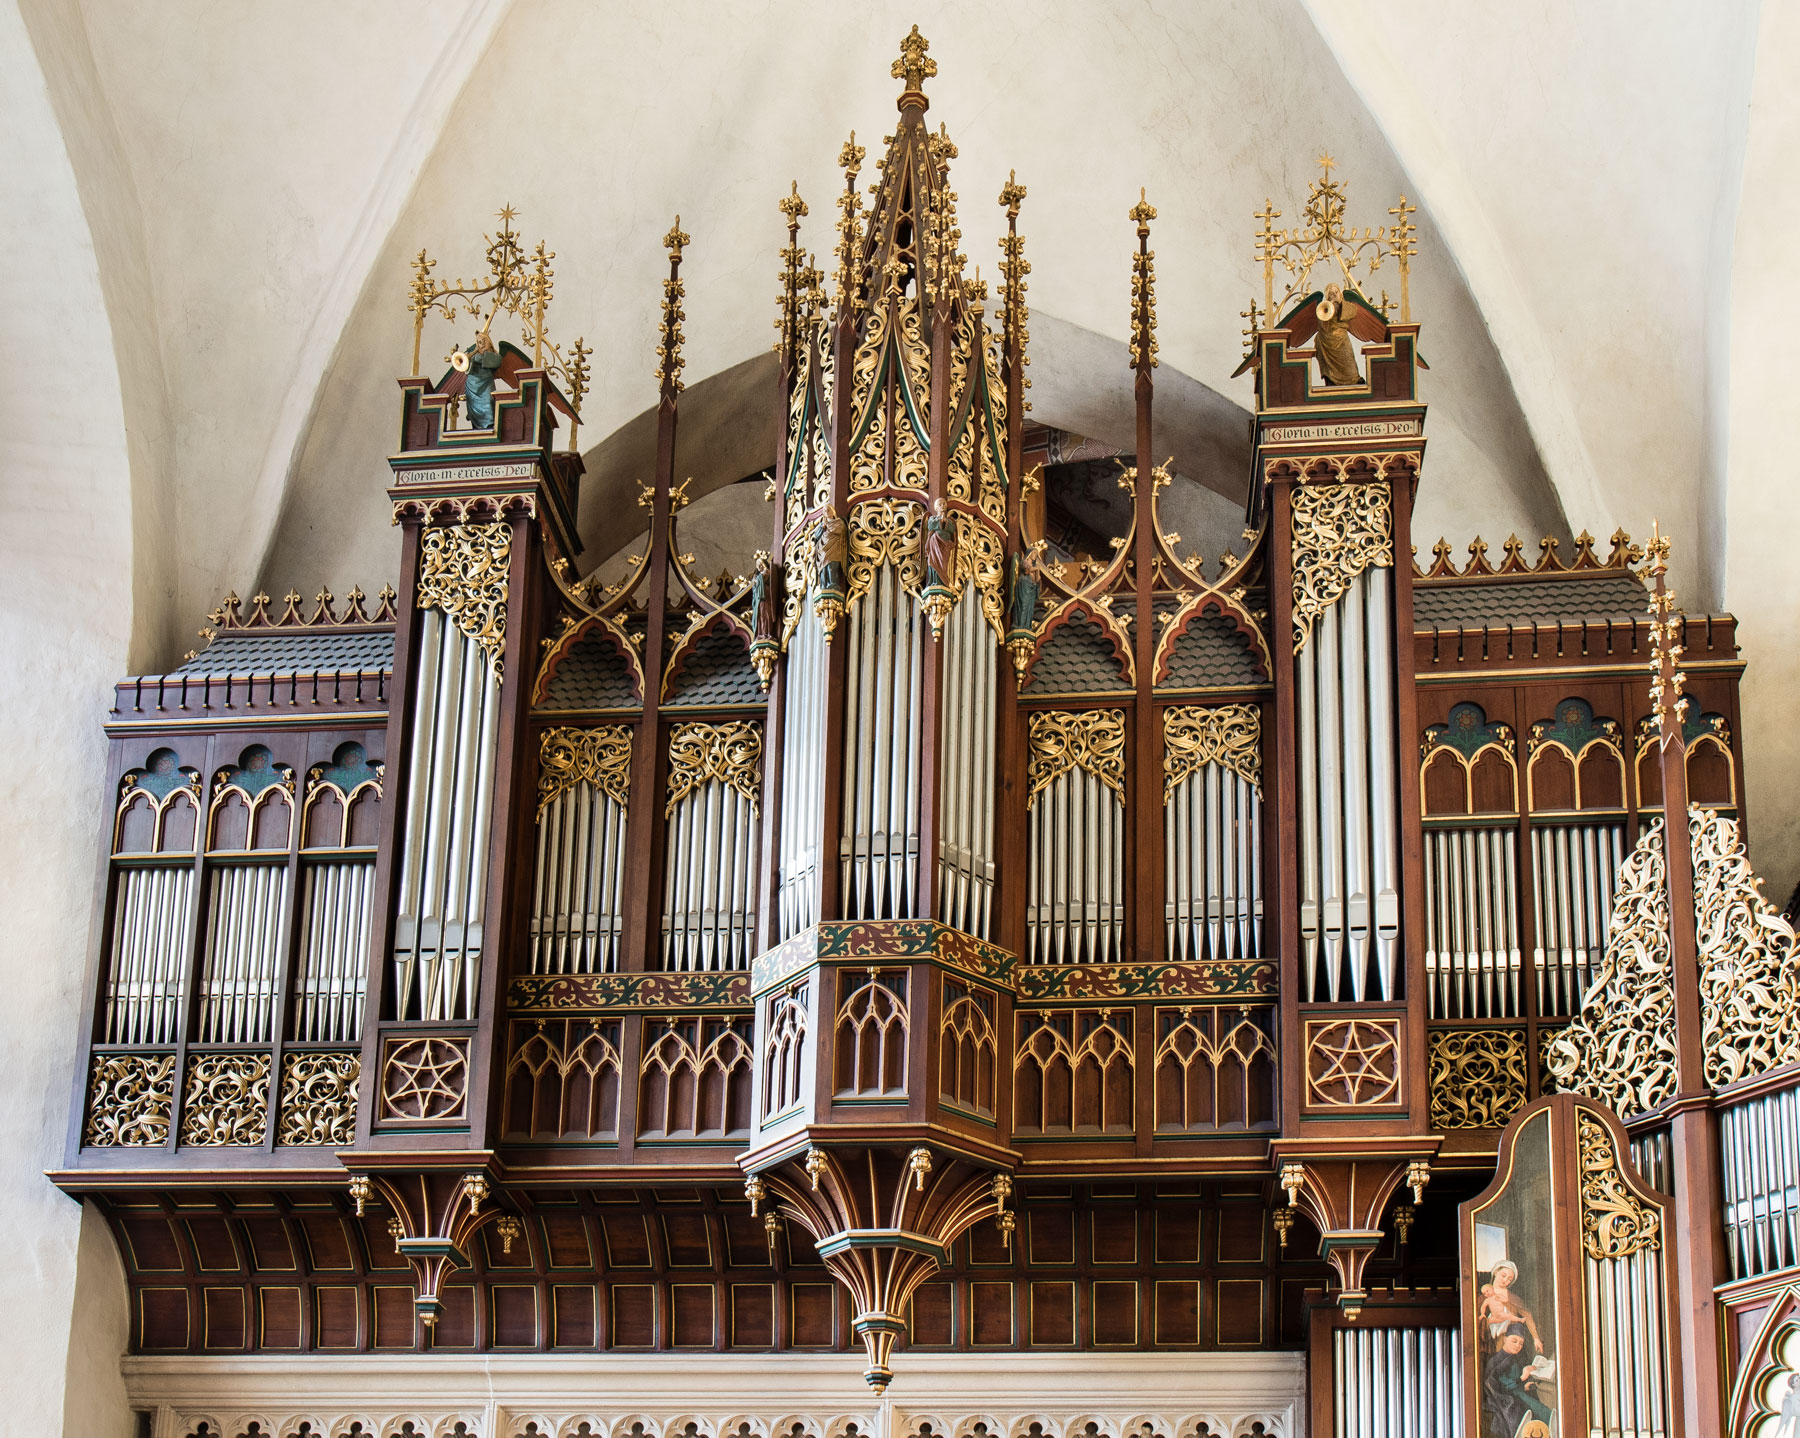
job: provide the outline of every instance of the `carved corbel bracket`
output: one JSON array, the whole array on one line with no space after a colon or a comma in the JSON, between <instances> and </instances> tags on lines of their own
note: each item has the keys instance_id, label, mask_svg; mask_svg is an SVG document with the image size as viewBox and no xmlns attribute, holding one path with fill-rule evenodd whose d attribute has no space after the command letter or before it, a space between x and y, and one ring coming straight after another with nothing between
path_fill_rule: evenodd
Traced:
<instances>
[{"instance_id":1,"label":"carved corbel bracket","mask_svg":"<svg viewBox=\"0 0 1800 1438\"><path fill-rule=\"evenodd\" d=\"M1367 1297L1363 1282L1364 1269L1383 1238L1382 1220L1393 1196L1403 1184L1411 1188L1414 1204L1421 1202L1430 1177L1431 1144L1403 1152L1344 1158L1295 1151L1291 1146L1280 1145L1277 1185L1286 1192L1288 1205L1308 1217L1320 1234L1320 1256L1328 1260L1337 1278L1337 1304L1353 1322Z\"/></svg>"},{"instance_id":2,"label":"carved corbel bracket","mask_svg":"<svg viewBox=\"0 0 1800 1438\"><path fill-rule=\"evenodd\" d=\"M456 1268L470 1268L469 1250L481 1227L498 1220L507 1236L508 1247L518 1232L516 1221L491 1201L497 1186L481 1154L470 1154L467 1166L401 1171L379 1170L353 1173L348 1184L359 1217L377 1199L391 1210L388 1227L399 1253L407 1259L415 1275L415 1312L426 1329L434 1327L443 1310L442 1291L446 1276Z\"/></svg>"},{"instance_id":3,"label":"carved corbel bracket","mask_svg":"<svg viewBox=\"0 0 1800 1438\"><path fill-rule=\"evenodd\" d=\"M876 1393L883 1392L893 1376L891 1361L895 1341L905 1333L906 1308L918 1287L949 1262L949 1245L983 1219L995 1217L1010 1246L1015 1217L1008 1209L1014 1185L1010 1173L986 1168L960 1156L926 1148L825 1148L814 1144L747 1177L745 1188L755 1214L766 1203L811 1235L826 1266L851 1294L854 1305L853 1331L864 1344L869 1363L864 1376Z\"/></svg>"}]
</instances>

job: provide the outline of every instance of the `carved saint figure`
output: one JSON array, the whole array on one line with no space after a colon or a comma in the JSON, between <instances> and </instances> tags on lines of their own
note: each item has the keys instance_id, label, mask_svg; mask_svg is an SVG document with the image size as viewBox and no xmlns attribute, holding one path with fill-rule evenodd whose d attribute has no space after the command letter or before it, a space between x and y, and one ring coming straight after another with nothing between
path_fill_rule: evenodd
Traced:
<instances>
[{"instance_id":1,"label":"carved saint figure","mask_svg":"<svg viewBox=\"0 0 1800 1438\"><path fill-rule=\"evenodd\" d=\"M819 558L818 580L820 589L841 593L846 592L847 530L844 520L829 508L819 519L814 540Z\"/></svg>"},{"instance_id":2,"label":"carved saint figure","mask_svg":"<svg viewBox=\"0 0 1800 1438\"><path fill-rule=\"evenodd\" d=\"M1525 1336L1514 1331L1503 1338L1499 1350L1489 1355L1483 1363L1482 1409L1484 1418L1484 1438L1523 1438L1526 1434L1547 1435L1554 1411L1542 1399L1541 1390L1550 1380L1541 1360L1527 1363L1523 1353Z\"/></svg>"},{"instance_id":3,"label":"carved saint figure","mask_svg":"<svg viewBox=\"0 0 1800 1438\"><path fill-rule=\"evenodd\" d=\"M1335 386L1359 384L1361 380L1350 335L1350 323L1343 296L1342 286L1334 282L1325 287L1325 298L1314 308L1318 326L1314 348L1325 384Z\"/></svg>"},{"instance_id":4,"label":"carved saint figure","mask_svg":"<svg viewBox=\"0 0 1800 1438\"><path fill-rule=\"evenodd\" d=\"M1528 1334L1536 1353L1543 1354L1543 1344L1534 1318L1512 1290L1518 1276L1518 1268L1512 1261L1502 1259L1493 1269L1490 1282L1479 1289L1478 1322L1487 1324L1491 1342L1498 1348L1508 1333L1517 1332L1522 1337Z\"/></svg>"},{"instance_id":5,"label":"carved saint figure","mask_svg":"<svg viewBox=\"0 0 1800 1438\"><path fill-rule=\"evenodd\" d=\"M1041 575L1040 560L1042 540L1020 553L1015 553L1011 558L1009 630L1013 632L1028 632L1033 628L1041 589Z\"/></svg>"},{"instance_id":6,"label":"carved saint figure","mask_svg":"<svg viewBox=\"0 0 1800 1438\"><path fill-rule=\"evenodd\" d=\"M956 585L958 550L955 519L948 512L946 501L940 496L932 500L930 512L925 522L925 542L926 584L939 586L954 591Z\"/></svg>"},{"instance_id":7,"label":"carved saint figure","mask_svg":"<svg viewBox=\"0 0 1800 1438\"><path fill-rule=\"evenodd\" d=\"M483 330L472 345L463 352L467 355L467 367L464 383L464 393L469 424L476 429L492 428L494 423L493 390L496 372L502 363L502 357L487 331Z\"/></svg>"},{"instance_id":8,"label":"carved saint figure","mask_svg":"<svg viewBox=\"0 0 1800 1438\"><path fill-rule=\"evenodd\" d=\"M756 567L751 587L751 611L754 642L773 640L776 632L775 586L771 555L766 551L758 551L756 558Z\"/></svg>"}]
</instances>

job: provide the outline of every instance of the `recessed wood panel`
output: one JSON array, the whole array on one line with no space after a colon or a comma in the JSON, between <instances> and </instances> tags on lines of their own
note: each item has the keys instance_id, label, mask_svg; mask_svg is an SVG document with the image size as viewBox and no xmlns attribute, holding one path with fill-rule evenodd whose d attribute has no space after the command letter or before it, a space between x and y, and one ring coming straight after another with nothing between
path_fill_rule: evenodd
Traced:
<instances>
[{"instance_id":1,"label":"recessed wood panel","mask_svg":"<svg viewBox=\"0 0 1800 1438\"><path fill-rule=\"evenodd\" d=\"M203 1290L203 1347L212 1351L241 1351L246 1345L246 1293L241 1287L209 1287Z\"/></svg>"},{"instance_id":2,"label":"recessed wood panel","mask_svg":"<svg viewBox=\"0 0 1800 1438\"><path fill-rule=\"evenodd\" d=\"M1138 1283L1127 1280L1096 1280L1091 1284L1092 1341L1095 1347L1128 1347L1138 1343Z\"/></svg>"},{"instance_id":3,"label":"recessed wood panel","mask_svg":"<svg viewBox=\"0 0 1800 1438\"><path fill-rule=\"evenodd\" d=\"M600 1219L604 1231L607 1263L614 1268L647 1268L651 1266L651 1252L648 1231L644 1215L640 1213L608 1213Z\"/></svg>"},{"instance_id":4,"label":"recessed wood panel","mask_svg":"<svg viewBox=\"0 0 1800 1438\"><path fill-rule=\"evenodd\" d=\"M1218 1241L1217 1258L1220 1263L1261 1263L1264 1259L1264 1249L1266 1226L1266 1210L1259 1204L1223 1203L1218 1210Z\"/></svg>"},{"instance_id":5,"label":"recessed wood panel","mask_svg":"<svg viewBox=\"0 0 1800 1438\"><path fill-rule=\"evenodd\" d=\"M540 1215L540 1223L551 1268L582 1269L593 1267L593 1258L587 1223L580 1214L551 1213Z\"/></svg>"},{"instance_id":6,"label":"recessed wood panel","mask_svg":"<svg viewBox=\"0 0 1800 1438\"><path fill-rule=\"evenodd\" d=\"M1075 1263L1074 1212L1066 1208L1034 1208L1027 1213L1030 1238L1029 1257L1031 1264L1070 1264Z\"/></svg>"},{"instance_id":7,"label":"recessed wood panel","mask_svg":"<svg viewBox=\"0 0 1800 1438\"><path fill-rule=\"evenodd\" d=\"M769 1348L774 1343L774 1288L772 1284L731 1284L730 1289L730 1345L739 1348Z\"/></svg>"},{"instance_id":8,"label":"recessed wood panel","mask_svg":"<svg viewBox=\"0 0 1800 1438\"><path fill-rule=\"evenodd\" d=\"M970 1331L972 1344L977 1347L1010 1347L1015 1343L1013 1297L1013 1286L1010 1282L972 1281L968 1284L970 1315Z\"/></svg>"},{"instance_id":9,"label":"recessed wood panel","mask_svg":"<svg viewBox=\"0 0 1800 1438\"><path fill-rule=\"evenodd\" d=\"M552 1289L552 1345L558 1348L573 1349L593 1349L597 1344L596 1321L596 1291L592 1286L558 1285Z\"/></svg>"},{"instance_id":10,"label":"recessed wood panel","mask_svg":"<svg viewBox=\"0 0 1800 1438\"><path fill-rule=\"evenodd\" d=\"M1090 1213L1092 1261L1096 1264L1133 1264L1138 1260L1138 1214L1135 1208L1120 1206L1116 1208L1097 1209Z\"/></svg>"},{"instance_id":11,"label":"recessed wood panel","mask_svg":"<svg viewBox=\"0 0 1800 1438\"><path fill-rule=\"evenodd\" d=\"M1197 1345L1200 1340L1200 1311L1201 1285L1198 1280L1157 1280L1154 1285L1154 1342L1159 1345Z\"/></svg>"},{"instance_id":12,"label":"recessed wood panel","mask_svg":"<svg viewBox=\"0 0 1800 1438\"><path fill-rule=\"evenodd\" d=\"M675 1283L671 1287L672 1343L674 1347L714 1347L716 1340L714 1288L711 1284Z\"/></svg>"},{"instance_id":13,"label":"recessed wood panel","mask_svg":"<svg viewBox=\"0 0 1800 1438\"><path fill-rule=\"evenodd\" d=\"M193 1218L186 1221L198 1268L203 1273L238 1272L242 1266L238 1248L227 1221L223 1218Z\"/></svg>"},{"instance_id":14,"label":"recessed wood panel","mask_svg":"<svg viewBox=\"0 0 1800 1438\"><path fill-rule=\"evenodd\" d=\"M411 1287L380 1285L373 1288L373 1347L380 1349L411 1349L414 1344L415 1325L414 1292Z\"/></svg>"},{"instance_id":15,"label":"recessed wood panel","mask_svg":"<svg viewBox=\"0 0 1800 1438\"><path fill-rule=\"evenodd\" d=\"M1217 1284L1216 1307L1218 1318L1218 1341L1221 1346L1259 1346L1262 1341L1264 1297L1264 1285L1261 1279L1220 1279Z\"/></svg>"},{"instance_id":16,"label":"recessed wood panel","mask_svg":"<svg viewBox=\"0 0 1800 1438\"><path fill-rule=\"evenodd\" d=\"M836 1343L837 1292L835 1284L807 1283L791 1283L789 1287L790 1303L790 1339L794 1347L833 1347Z\"/></svg>"},{"instance_id":17,"label":"recessed wood panel","mask_svg":"<svg viewBox=\"0 0 1800 1438\"><path fill-rule=\"evenodd\" d=\"M610 1289L611 1307L610 1346L617 1349L655 1347L655 1287L650 1284L615 1284Z\"/></svg>"},{"instance_id":18,"label":"recessed wood panel","mask_svg":"<svg viewBox=\"0 0 1800 1438\"><path fill-rule=\"evenodd\" d=\"M1000 1230L998 1224L989 1219L975 1225L969 1232L967 1238L970 1264L978 1266L1010 1266L1016 1259L1016 1245L1021 1241L1016 1234L1010 1243Z\"/></svg>"},{"instance_id":19,"label":"recessed wood panel","mask_svg":"<svg viewBox=\"0 0 1800 1438\"><path fill-rule=\"evenodd\" d=\"M493 1346L500 1348L535 1348L538 1341L538 1291L536 1285L516 1284L495 1284L490 1289L490 1298Z\"/></svg>"},{"instance_id":20,"label":"recessed wood panel","mask_svg":"<svg viewBox=\"0 0 1800 1438\"><path fill-rule=\"evenodd\" d=\"M1183 1206L1158 1209L1155 1216L1155 1258L1157 1263L1197 1263L1200 1258L1200 1208Z\"/></svg>"},{"instance_id":21,"label":"recessed wood panel","mask_svg":"<svg viewBox=\"0 0 1800 1438\"><path fill-rule=\"evenodd\" d=\"M372 1268L393 1271L410 1276L411 1270L408 1260L398 1251L394 1238L388 1230L389 1215L384 1212L378 1214L371 1205L370 1210L360 1222L363 1236L363 1250Z\"/></svg>"},{"instance_id":22,"label":"recessed wood panel","mask_svg":"<svg viewBox=\"0 0 1800 1438\"><path fill-rule=\"evenodd\" d=\"M324 1350L356 1349L360 1341L358 1309L360 1290L351 1286L327 1285L314 1289L315 1319L315 1347Z\"/></svg>"},{"instance_id":23,"label":"recessed wood panel","mask_svg":"<svg viewBox=\"0 0 1800 1438\"><path fill-rule=\"evenodd\" d=\"M703 1268L713 1266L712 1246L707 1216L702 1213L664 1214L662 1220L669 1266Z\"/></svg>"},{"instance_id":24,"label":"recessed wood panel","mask_svg":"<svg viewBox=\"0 0 1800 1438\"><path fill-rule=\"evenodd\" d=\"M139 1313L140 1345L146 1351L187 1348L190 1341L189 1291L185 1288L160 1288L146 1287L139 1290Z\"/></svg>"},{"instance_id":25,"label":"recessed wood panel","mask_svg":"<svg viewBox=\"0 0 1800 1438\"><path fill-rule=\"evenodd\" d=\"M350 1239L343 1220L336 1216L322 1216L308 1215L300 1221L306 1247L309 1266L316 1272L352 1271L354 1267ZM391 1238L386 1246L392 1249Z\"/></svg>"},{"instance_id":26,"label":"recessed wood panel","mask_svg":"<svg viewBox=\"0 0 1800 1438\"><path fill-rule=\"evenodd\" d=\"M924 1283L915 1293L912 1303L912 1318L910 1336L913 1346L950 1346L953 1342L954 1283L946 1281Z\"/></svg>"},{"instance_id":27,"label":"recessed wood panel","mask_svg":"<svg viewBox=\"0 0 1800 1438\"><path fill-rule=\"evenodd\" d=\"M287 1225L281 1219L265 1217L249 1217L241 1220L250 1248L252 1261L256 1268L270 1272L290 1272L297 1270L298 1262L288 1235Z\"/></svg>"},{"instance_id":28,"label":"recessed wood panel","mask_svg":"<svg viewBox=\"0 0 1800 1438\"><path fill-rule=\"evenodd\" d=\"M433 1349L452 1350L468 1350L477 1346L477 1295L473 1285L453 1284L444 1286L440 1295L442 1311L430 1334L428 1346Z\"/></svg>"},{"instance_id":29,"label":"recessed wood panel","mask_svg":"<svg viewBox=\"0 0 1800 1438\"><path fill-rule=\"evenodd\" d=\"M726 1210L720 1216L727 1263L733 1267L769 1267L773 1263L767 1235L760 1217L752 1217L747 1210Z\"/></svg>"},{"instance_id":30,"label":"recessed wood panel","mask_svg":"<svg viewBox=\"0 0 1800 1438\"><path fill-rule=\"evenodd\" d=\"M1056 1346L1073 1345L1075 1341L1075 1284L1065 1281L1034 1281L1029 1284L1029 1342L1035 1346Z\"/></svg>"},{"instance_id":31,"label":"recessed wood panel","mask_svg":"<svg viewBox=\"0 0 1800 1438\"><path fill-rule=\"evenodd\" d=\"M120 1221L119 1228L126 1240L129 1260L133 1269L141 1273L164 1272L180 1272L183 1267L180 1249L175 1239L169 1222L159 1217L154 1219L126 1219Z\"/></svg>"},{"instance_id":32,"label":"recessed wood panel","mask_svg":"<svg viewBox=\"0 0 1800 1438\"><path fill-rule=\"evenodd\" d=\"M259 1341L261 1347L274 1350L296 1350L302 1346L302 1289L296 1286L266 1286L257 1290Z\"/></svg>"}]
</instances>

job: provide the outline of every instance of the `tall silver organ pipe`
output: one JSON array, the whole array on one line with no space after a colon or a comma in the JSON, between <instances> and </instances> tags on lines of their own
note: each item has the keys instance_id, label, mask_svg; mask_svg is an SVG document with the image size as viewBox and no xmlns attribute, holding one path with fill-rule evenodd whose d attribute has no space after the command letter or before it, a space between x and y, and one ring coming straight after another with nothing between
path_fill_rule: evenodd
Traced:
<instances>
[{"instance_id":1,"label":"tall silver organ pipe","mask_svg":"<svg viewBox=\"0 0 1800 1438\"><path fill-rule=\"evenodd\" d=\"M1120 961L1124 956L1126 896L1124 865L1126 818L1123 801L1124 719L1122 710L1033 713L1029 723L1027 954L1029 962L1051 964Z\"/></svg>"},{"instance_id":2,"label":"tall silver organ pipe","mask_svg":"<svg viewBox=\"0 0 1800 1438\"><path fill-rule=\"evenodd\" d=\"M1603 956L1617 873L1627 853L1622 822L1608 820L1534 825L1531 832L1536 931L1533 959L1536 968L1539 1012L1549 1014L1575 1014Z\"/></svg>"},{"instance_id":3,"label":"tall silver organ pipe","mask_svg":"<svg viewBox=\"0 0 1800 1438\"><path fill-rule=\"evenodd\" d=\"M266 1043L272 1036L280 947L280 931L287 898L287 865L282 861L214 866L211 876L204 964L200 980L198 1038L202 1043Z\"/></svg>"},{"instance_id":4,"label":"tall silver organ pipe","mask_svg":"<svg viewBox=\"0 0 1800 1438\"><path fill-rule=\"evenodd\" d=\"M194 875L191 858L176 866L161 865L125 868L119 873L109 972L105 1030L106 1042L139 1045L170 1044L181 1038L187 936Z\"/></svg>"},{"instance_id":5,"label":"tall silver organ pipe","mask_svg":"<svg viewBox=\"0 0 1800 1438\"><path fill-rule=\"evenodd\" d=\"M995 758L998 647L982 612L979 595L971 581L949 617L944 636L939 841L939 898L937 918L977 937L988 937L995 868L994 836Z\"/></svg>"},{"instance_id":6,"label":"tall silver organ pipe","mask_svg":"<svg viewBox=\"0 0 1800 1438\"><path fill-rule=\"evenodd\" d=\"M1165 914L1167 957L1172 961L1246 957L1260 955L1263 913L1261 830L1262 825L1260 712L1253 704L1209 707L1173 706L1164 710Z\"/></svg>"},{"instance_id":7,"label":"tall silver organ pipe","mask_svg":"<svg viewBox=\"0 0 1800 1438\"><path fill-rule=\"evenodd\" d=\"M301 930L293 988L292 1038L301 1042L358 1041L362 1033L373 895L373 861L365 859L309 860L304 870L300 918Z\"/></svg>"},{"instance_id":8,"label":"tall silver organ pipe","mask_svg":"<svg viewBox=\"0 0 1800 1438\"><path fill-rule=\"evenodd\" d=\"M421 611L415 708L409 749L410 757L394 946L396 1017L426 1020L466 1020L473 1017L484 935L488 848L496 756L500 687L497 663L481 645L435 608Z\"/></svg>"},{"instance_id":9,"label":"tall silver organ pipe","mask_svg":"<svg viewBox=\"0 0 1800 1438\"><path fill-rule=\"evenodd\" d=\"M1464 1438L1461 1334L1454 1328L1364 1327L1360 1325L1333 1330L1334 1438Z\"/></svg>"},{"instance_id":10,"label":"tall silver organ pipe","mask_svg":"<svg viewBox=\"0 0 1800 1438\"><path fill-rule=\"evenodd\" d=\"M1583 1275L1587 1361L1586 1384L1590 1433L1608 1438L1666 1438L1671 1431L1666 1322L1667 1298L1664 1285L1662 1248L1642 1246L1620 1257L1598 1257L1584 1244Z\"/></svg>"},{"instance_id":11,"label":"tall silver organ pipe","mask_svg":"<svg viewBox=\"0 0 1800 1438\"><path fill-rule=\"evenodd\" d=\"M1521 952L1518 929L1518 877L1516 829L1511 826L1475 825L1426 826L1424 834L1425 920L1425 967L1431 1018L1466 1018L1522 1015Z\"/></svg>"},{"instance_id":12,"label":"tall silver organ pipe","mask_svg":"<svg viewBox=\"0 0 1800 1438\"><path fill-rule=\"evenodd\" d=\"M1800 1264L1800 1090L1790 1089L1758 1096L1722 1110L1720 1117L1725 1229L1733 1279L1751 1277Z\"/></svg>"},{"instance_id":13,"label":"tall silver organ pipe","mask_svg":"<svg viewBox=\"0 0 1800 1438\"><path fill-rule=\"evenodd\" d=\"M849 919L916 918L918 894L921 692L922 662L928 638L923 610L903 586L897 566L884 564L876 568L868 590L850 603L847 628L848 660L843 733L843 821L840 845L843 915Z\"/></svg>"},{"instance_id":14,"label":"tall silver organ pipe","mask_svg":"<svg viewBox=\"0 0 1800 1438\"><path fill-rule=\"evenodd\" d=\"M624 725L583 730L552 730L543 737L533 910L530 923L532 972L543 974L615 972L620 945L627 846L627 801L632 735Z\"/></svg>"},{"instance_id":15,"label":"tall silver organ pipe","mask_svg":"<svg viewBox=\"0 0 1800 1438\"><path fill-rule=\"evenodd\" d=\"M663 911L664 968L679 970L747 969L754 950L756 863L759 827L757 809L761 778L761 728L752 721L717 724L689 723L675 726L670 739L670 798L667 805L667 862Z\"/></svg>"},{"instance_id":16,"label":"tall silver organ pipe","mask_svg":"<svg viewBox=\"0 0 1800 1438\"><path fill-rule=\"evenodd\" d=\"M820 847L823 824L823 739L826 706L827 648L817 615L810 604L803 605L788 647L784 681L784 717L777 930L783 940L819 921Z\"/></svg>"},{"instance_id":17,"label":"tall silver organ pipe","mask_svg":"<svg viewBox=\"0 0 1800 1438\"><path fill-rule=\"evenodd\" d=\"M1301 932L1308 999L1340 1001L1395 998L1399 979L1399 851L1394 698L1390 688L1392 573L1387 567L1369 567L1347 581L1342 596L1315 616L1310 635L1296 657L1299 703L1301 795L1300 838Z\"/></svg>"}]
</instances>

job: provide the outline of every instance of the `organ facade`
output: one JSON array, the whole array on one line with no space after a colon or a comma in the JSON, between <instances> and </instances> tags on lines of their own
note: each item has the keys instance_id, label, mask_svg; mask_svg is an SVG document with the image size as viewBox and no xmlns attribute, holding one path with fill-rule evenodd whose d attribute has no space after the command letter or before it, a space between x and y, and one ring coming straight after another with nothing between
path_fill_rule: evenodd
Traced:
<instances>
[{"instance_id":1,"label":"organ facade","mask_svg":"<svg viewBox=\"0 0 1800 1438\"><path fill-rule=\"evenodd\" d=\"M685 554L677 459L686 233L668 233L654 470L642 480L644 540L612 576L584 567L576 528L586 347L548 341L548 255L527 256L505 213L485 284L452 291L416 268L414 343L431 317L519 318L524 346L501 345L491 428L466 422L464 366L403 379L389 490L402 565L380 597L225 601L197 654L116 688L96 945L62 1188L104 1212L127 1268L133 1395L158 1436L434 1433L1069 1438L1775 1432L1800 1354L1800 959L1744 861L1735 623L1673 608L1664 540L1419 547L1411 521L1429 433L1420 324L1410 317L1411 206L1366 225L1328 162L1286 228L1265 204L1243 366L1254 430L1250 474L1206 480L1242 495L1241 553L1201 556L1170 519L1197 480L1157 463L1154 207L1125 216L1136 444L1126 453L1029 419L1024 187L1000 191L992 293L965 259L950 136L926 121L933 61L915 29L893 70L904 87L869 183L853 136L824 268L802 242L806 203L784 200L767 543L738 576L703 577ZM1385 262L1400 298L1362 289Z\"/></svg>"}]
</instances>

